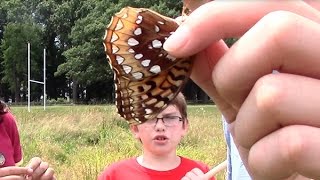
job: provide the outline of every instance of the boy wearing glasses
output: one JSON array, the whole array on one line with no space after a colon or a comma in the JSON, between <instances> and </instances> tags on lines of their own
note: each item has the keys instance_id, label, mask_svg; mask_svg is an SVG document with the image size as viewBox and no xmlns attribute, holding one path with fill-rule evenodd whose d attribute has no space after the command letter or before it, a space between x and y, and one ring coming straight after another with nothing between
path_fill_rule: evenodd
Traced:
<instances>
[{"instance_id":1,"label":"boy wearing glasses","mask_svg":"<svg viewBox=\"0 0 320 180\"><path fill-rule=\"evenodd\" d=\"M165 180L195 179L209 170L208 166L200 162L183 157L177 155L176 151L177 147L181 140L187 133L188 127L187 110L185 98L180 92L167 108L162 111L157 117L144 123L137 125L130 125L130 129L135 137L141 141L143 150L142 155L132 158L120 161L110 165L102 172L98 179L101 180L120 180L125 179L154 180L160 180L167 179Z\"/></svg>"}]
</instances>

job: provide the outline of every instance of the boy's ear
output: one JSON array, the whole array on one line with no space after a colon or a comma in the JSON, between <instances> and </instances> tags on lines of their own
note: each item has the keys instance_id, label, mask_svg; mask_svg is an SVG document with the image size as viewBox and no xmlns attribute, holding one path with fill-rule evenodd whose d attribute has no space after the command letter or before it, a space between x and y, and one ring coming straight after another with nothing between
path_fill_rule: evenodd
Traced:
<instances>
[{"instance_id":1,"label":"boy's ear","mask_svg":"<svg viewBox=\"0 0 320 180\"><path fill-rule=\"evenodd\" d=\"M130 129L135 138L139 139L139 130L137 126L138 125L130 125Z\"/></svg>"},{"instance_id":2,"label":"boy's ear","mask_svg":"<svg viewBox=\"0 0 320 180\"><path fill-rule=\"evenodd\" d=\"M183 135L184 137L187 133L189 129L189 122L187 118L184 120L183 128L184 130Z\"/></svg>"}]
</instances>

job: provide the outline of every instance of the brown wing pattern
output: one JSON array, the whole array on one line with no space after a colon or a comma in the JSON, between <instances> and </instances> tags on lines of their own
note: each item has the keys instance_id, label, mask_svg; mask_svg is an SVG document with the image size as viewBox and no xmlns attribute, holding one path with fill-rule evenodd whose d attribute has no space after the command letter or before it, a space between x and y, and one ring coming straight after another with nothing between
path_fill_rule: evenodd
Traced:
<instances>
[{"instance_id":1,"label":"brown wing pattern","mask_svg":"<svg viewBox=\"0 0 320 180\"><path fill-rule=\"evenodd\" d=\"M114 76L116 99L116 104L119 114L130 123L142 123L157 116L181 90L187 81L192 67L192 62L189 58L183 59L177 59L171 56L164 50L162 46L168 36L175 31L178 26L174 20L147 9L126 7L124 8L112 18L111 22L107 27L104 39L105 52L109 58L109 62L114 72Z\"/></svg>"}]
</instances>

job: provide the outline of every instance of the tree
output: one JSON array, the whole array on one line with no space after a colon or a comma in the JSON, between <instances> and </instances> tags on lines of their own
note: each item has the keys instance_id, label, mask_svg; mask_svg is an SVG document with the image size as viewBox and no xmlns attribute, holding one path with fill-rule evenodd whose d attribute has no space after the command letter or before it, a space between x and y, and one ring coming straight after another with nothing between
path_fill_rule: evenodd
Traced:
<instances>
[{"instance_id":1,"label":"tree","mask_svg":"<svg viewBox=\"0 0 320 180\"><path fill-rule=\"evenodd\" d=\"M1 83L5 85L0 87L8 87L16 96L12 99L19 102L21 93L25 99L26 95L27 71L26 72L27 64L27 42L31 42L34 47L32 53L34 78L39 78L39 51L38 45L41 45L42 30L41 25L36 24L33 20L33 12L39 0L28 0L24 1L18 0L3 0L0 5L1 25L1 34L0 38L2 39L1 46L1 58L0 60L1 64L0 68L2 76ZM2 92L6 92L5 96L8 98L8 93L6 89L3 89Z\"/></svg>"},{"instance_id":2,"label":"tree","mask_svg":"<svg viewBox=\"0 0 320 180\"><path fill-rule=\"evenodd\" d=\"M40 55L42 50L38 47L41 43L40 39L41 35L41 27L33 24L27 23L9 23L5 28L4 35L1 47L3 54L3 60L2 64L4 68L2 73L3 73L2 81L8 83L10 89L15 95L15 101L20 102L21 90L26 90L27 78L27 43L29 42L33 45L33 49L31 54L33 67L34 77L39 77L39 72L37 67L40 59L42 59Z\"/></svg>"},{"instance_id":3,"label":"tree","mask_svg":"<svg viewBox=\"0 0 320 180\"><path fill-rule=\"evenodd\" d=\"M75 12L75 14L79 14L80 17L76 20L74 25L69 36L67 37L71 39L72 48L71 47L63 53L67 60L66 62L61 64L57 69L56 76L64 74L72 81L73 93L73 99L76 104L78 97L78 93L77 91L79 86L86 87L90 85L99 81L107 81L112 77L111 72L108 68L108 64L105 58L104 52L102 44L102 37L104 30L105 26L104 21L105 14L108 14L111 2L107 1L100 1L90 0L78 5L80 6Z\"/></svg>"}]
</instances>

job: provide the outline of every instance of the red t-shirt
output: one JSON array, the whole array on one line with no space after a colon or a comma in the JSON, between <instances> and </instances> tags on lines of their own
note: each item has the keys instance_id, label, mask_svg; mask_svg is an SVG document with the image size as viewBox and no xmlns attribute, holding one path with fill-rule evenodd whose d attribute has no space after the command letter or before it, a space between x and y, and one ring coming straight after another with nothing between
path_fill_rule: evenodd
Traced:
<instances>
[{"instance_id":1,"label":"red t-shirt","mask_svg":"<svg viewBox=\"0 0 320 180\"><path fill-rule=\"evenodd\" d=\"M0 114L0 167L13 166L22 160L22 152L19 135L15 119L11 113L9 112L8 112L4 114Z\"/></svg>"},{"instance_id":2,"label":"red t-shirt","mask_svg":"<svg viewBox=\"0 0 320 180\"><path fill-rule=\"evenodd\" d=\"M98 180L123 180L127 179L140 180L179 180L184 177L186 173L190 171L194 168L198 168L204 172L204 173L208 171L209 167L203 163L185 158L181 156L181 161L180 165L176 168L171 170L165 171L158 171L146 168L142 166L137 162L136 158L132 158L120 161L110 165L102 172L98 178ZM215 180L215 178L211 178L211 180Z\"/></svg>"}]
</instances>

